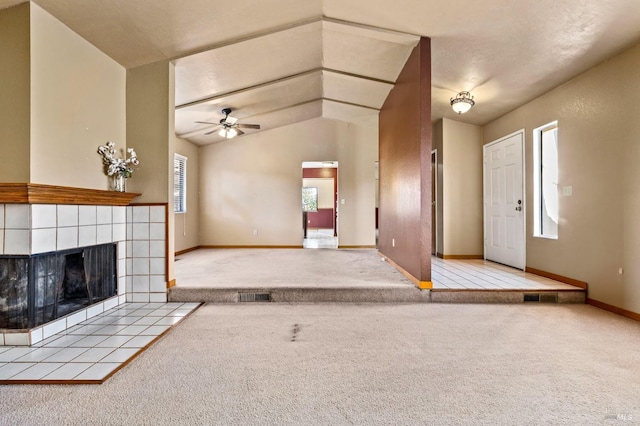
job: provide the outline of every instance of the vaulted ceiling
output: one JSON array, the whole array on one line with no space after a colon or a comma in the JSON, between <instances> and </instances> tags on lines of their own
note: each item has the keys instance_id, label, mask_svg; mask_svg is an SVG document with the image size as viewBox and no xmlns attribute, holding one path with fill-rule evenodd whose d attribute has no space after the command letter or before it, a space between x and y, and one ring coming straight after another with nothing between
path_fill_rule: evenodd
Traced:
<instances>
[{"instance_id":1,"label":"vaulted ceiling","mask_svg":"<svg viewBox=\"0 0 640 426\"><path fill-rule=\"evenodd\" d=\"M129 68L161 60L172 60L176 68L176 133L200 145L222 140L217 134L203 135L214 127L195 121L218 122L222 117L221 108L230 107L241 123L260 123L261 131L321 116L356 123L374 119L411 50L422 35L432 39L432 120L446 117L482 126L640 41L640 0L548 0L526 1L500 0L473 1L465 0L396 0L235 0L229 3L210 0L36 0L35 2L122 65ZM459 116L450 109L449 99L461 90L471 91L477 103L469 113ZM21 0L0 0L0 9L18 4Z\"/></svg>"},{"instance_id":2,"label":"vaulted ceiling","mask_svg":"<svg viewBox=\"0 0 640 426\"><path fill-rule=\"evenodd\" d=\"M197 124L196 121L219 122L222 108L229 107L235 110L233 116L244 122L260 123L262 130L286 125L320 116L353 122L374 119L419 37L370 28L324 19L320 19L309 23L247 39L176 60L176 133L185 138L203 144L221 139L216 133L205 135L213 126Z\"/></svg>"}]
</instances>

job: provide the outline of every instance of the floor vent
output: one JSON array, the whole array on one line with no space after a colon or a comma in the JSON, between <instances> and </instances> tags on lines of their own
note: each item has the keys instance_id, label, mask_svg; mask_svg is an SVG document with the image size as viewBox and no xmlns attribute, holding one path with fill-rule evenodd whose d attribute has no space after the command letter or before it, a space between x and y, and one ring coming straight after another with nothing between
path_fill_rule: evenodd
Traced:
<instances>
[{"instance_id":1,"label":"floor vent","mask_svg":"<svg viewBox=\"0 0 640 426\"><path fill-rule=\"evenodd\" d=\"M540 295L540 302L543 303L557 303L558 301L558 297L557 293L544 293Z\"/></svg>"},{"instance_id":2,"label":"floor vent","mask_svg":"<svg viewBox=\"0 0 640 426\"><path fill-rule=\"evenodd\" d=\"M241 302L267 302L271 301L269 293L238 293L238 301Z\"/></svg>"},{"instance_id":3,"label":"floor vent","mask_svg":"<svg viewBox=\"0 0 640 426\"><path fill-rule=\"evenodd\" d=\"M525 293L523 301L526 302L554 303L558 303L558 297L557 293Z\"/></svg>"}]
</instances>

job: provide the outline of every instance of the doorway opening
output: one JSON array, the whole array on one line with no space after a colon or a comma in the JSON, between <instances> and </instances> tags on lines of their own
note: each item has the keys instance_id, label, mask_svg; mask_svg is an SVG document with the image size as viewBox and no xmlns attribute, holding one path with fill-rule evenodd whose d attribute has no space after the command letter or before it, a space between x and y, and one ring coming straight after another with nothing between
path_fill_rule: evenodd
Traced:
<instances>
[{"instance_id":1,"label":"doorway opening","mask_svg":"<svg viewBox=\"0 0 640 426\"><path fill-rule=\"evenodd\" d=\"M338 161L333 161L302 162L302 189L301 193L302 203L303 248L338 248L338 196L337 192L338 184Z\"/></svg>"},{"instance_id":2,"label":"doorway opening","mask_svg":"<svg viewBox=\"0 0 640 426\"><path fill-rule=\"evenodd\" d=\"M375 245L377 249L379 238L379 161L375 161L374 164L375 169L374 174L375 196Z\"/></svg>"},{"instance_id":3,"label":"doorway opening","mask_svg":"<svg viewBox=\"0 0 640 426\"><path fill-rule=\"evenodd\" d=\"M437 150L433 149L431 156L431 219L432 237L431 252L432 256L437 256L437 244L438 238L437 231L438 217L437 212L438 208L437 203L438 183L437 176L438 176L437 169L438 165Z\"/></svg>"}]
</instances>

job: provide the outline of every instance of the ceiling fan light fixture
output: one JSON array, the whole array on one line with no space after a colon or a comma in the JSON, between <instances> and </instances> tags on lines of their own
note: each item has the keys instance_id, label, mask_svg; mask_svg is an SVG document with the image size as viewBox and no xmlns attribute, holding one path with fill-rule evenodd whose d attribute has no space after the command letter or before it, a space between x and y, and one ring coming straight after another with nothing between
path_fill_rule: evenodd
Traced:
<instances>
[{"instance_id":1,"label":"ceiling fan light fixture","mask_svg":"<svg viewBox=\"0 0 640 426\"><path fill-rule=\"evenodd\" d=\"M238 131L234 128L230 128L226 130L226 138L229 139L236 137L238 135Z\"/></svg>"},{"instance_id":2,"label":"ceiling fan light fixture","mask_svg":"<svg viewBox=\"0 0 640 426\"><path fill-rule=\"evenodd\" d=\"M216 133L221 137L228 139L231 139L245 134L246 133L240 129L243 128L259 130L262 127L258 124L254 124L238 123L238 119L228 115L233 111L229 108L225 108L221 110L225 117L221 118L218 124L206 121L196 121L196 123L202 124L215 125L215 127L209 131L204 133L204 135L208 135Z\"/></svg>"},{"instance_id":3,"label":"ceiling fan light fixture","mask_svg":"<svg viewBox=\"0 0 640 426\"><path fill-rule=\"evenodd\" d=\"M459 114L463 114L469 111L475 103L471 94L467 91L461 91L454 97L450 99L450 103L454 111Z\"/></svg>"}]
</instances>

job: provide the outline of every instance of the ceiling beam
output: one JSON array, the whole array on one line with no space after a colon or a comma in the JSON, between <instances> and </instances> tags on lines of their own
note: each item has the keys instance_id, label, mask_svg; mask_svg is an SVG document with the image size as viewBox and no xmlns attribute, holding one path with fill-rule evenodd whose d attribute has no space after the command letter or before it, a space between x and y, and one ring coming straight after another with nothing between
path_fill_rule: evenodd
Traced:
<instances>
[{"instance_id":1,"label":"ceiling beam","mask_svg":"<svg viewBox=\"0 0 640 426\"><path fill-rule=\"evenodd\" d=\"M266 82L236 90L217 94L193 101L178 105L174 108L177 110L215 101L222 98L236 95L248 92L249 91L261 89L298 78L312 75L315 73L322 73L326 72L340 75L374 82L389 85L394 85L395 82L365 76L361 75L322 67L318 67L313 69Z\"/></svg>"},{"instance_id":2,"label":"ceiling beam","mask_svg":"<svg viewBox=\"0 0 640 426\"><path fill-rule=\"evenodd\" d=\"M416 44L421 35L402 32L381 27L378 27L349 21L341 20L322 15L307 19L295 22L270 29L249 34L245 36L227 40L222 42L195 49L186 54L169 58L170 62L178 62L180 59L201 53L226 47L236 44L275 34L297 28L318 23L322 24L325 22L329 24L340 25L347 27L351 27L354 29L366 30L386 35L380 39L388 39L390 36L396 43L409 44L411 39L415 39Z\"/></svg>"}]
</instances>

